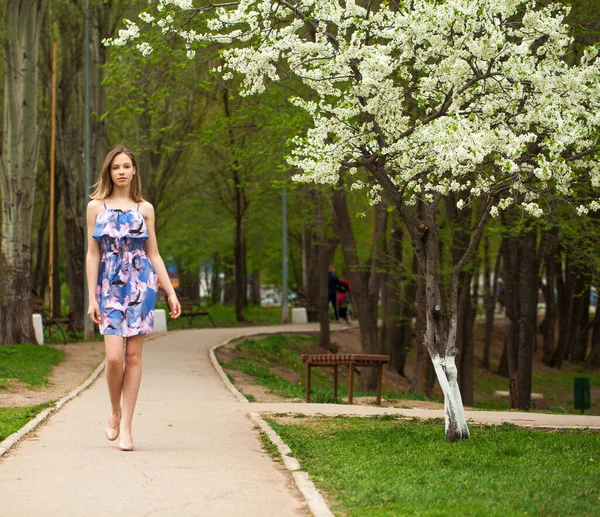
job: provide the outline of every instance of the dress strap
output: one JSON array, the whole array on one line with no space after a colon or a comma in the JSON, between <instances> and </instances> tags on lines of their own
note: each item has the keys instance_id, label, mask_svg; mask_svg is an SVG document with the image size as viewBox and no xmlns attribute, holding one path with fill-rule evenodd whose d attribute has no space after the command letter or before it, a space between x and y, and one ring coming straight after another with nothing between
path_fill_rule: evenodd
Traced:
<instances>
[{"instance_id":1,"label":"dress strap","mask_svg":"<svg viewBox=\"0 0 600 517\"><path fill-rule=\"evenodd\" d=\"M102 199L102 201L105 211L107 208L107 207L106 203L104 199Z\"/></svg>"},{"instance_id":2,"label":"dress strap","mask_svg":"<svg viewBox=\"0 0 600 517\"><path fill-rule=\"evenodd\" d=\"M139 212L140 206L140 202L138 202L137 205L137 210L135 211Z\"/></svg>"}]
</instances>

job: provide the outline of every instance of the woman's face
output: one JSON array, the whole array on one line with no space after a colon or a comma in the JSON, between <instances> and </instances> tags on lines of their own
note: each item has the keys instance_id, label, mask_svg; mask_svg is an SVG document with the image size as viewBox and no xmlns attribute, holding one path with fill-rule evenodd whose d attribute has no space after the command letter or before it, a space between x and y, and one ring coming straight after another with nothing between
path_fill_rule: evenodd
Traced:
<instances>
[{"instance_id":1,"label":"woman's face","mask_svg":"<svg viewBox=\"0 0 600 517\"><path fill-rule=\"evenodd\" d=\"M120 153L114 157L110 167L110 173L114 186L126 188L131 184L135 171L130 157L124 153Z\"/></svg>"}]
</instances>

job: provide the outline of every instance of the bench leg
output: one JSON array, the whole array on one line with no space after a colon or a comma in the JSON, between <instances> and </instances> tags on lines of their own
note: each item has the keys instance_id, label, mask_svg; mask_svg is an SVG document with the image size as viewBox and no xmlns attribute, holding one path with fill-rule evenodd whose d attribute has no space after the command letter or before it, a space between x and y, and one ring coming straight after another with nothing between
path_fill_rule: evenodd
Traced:
<instances>
[{"instance_id":1,"label":"bench leg","mask_svg":"<svg viewBox=\"0 0 600 517\"><path fill-rule=\"evenodd\" d=\"M349 365L349 371L348 375L349 379L348 400L348 404L353 404L353 397L354 375L354 366L352 362L350 362Z\"/></svg>"},{"instance_id":2,"label":"bench leg","mask_svg":"<svg viewBox=\"0 0 600 517\"><path fill-rule=\"evenodd\" d=\"M336 399L337 401L338 395L338 366L336 363L334 366L334 399Z\"/></svg>"},{"instance_id":3,"label":"bench leg","mask_svg":"<svg viewBox=\"0 0 600 517\"><path fill-rule=\"evenodd\" d=\"M310 402L310 398L311 380L311 366L308 362L306 365L306 402Z\"/></svg>"},{"instance_id":4,"label":"bench leg","mask_svg":"<svg viewBox=\"0 0 600 517\"><path fill-rule=\"evenodd\" d=\"M378 367L377 391L377 405L380 406L381 404L382 381L383 368L383 364L379 364Z\"/></svg>"}]
</instances>

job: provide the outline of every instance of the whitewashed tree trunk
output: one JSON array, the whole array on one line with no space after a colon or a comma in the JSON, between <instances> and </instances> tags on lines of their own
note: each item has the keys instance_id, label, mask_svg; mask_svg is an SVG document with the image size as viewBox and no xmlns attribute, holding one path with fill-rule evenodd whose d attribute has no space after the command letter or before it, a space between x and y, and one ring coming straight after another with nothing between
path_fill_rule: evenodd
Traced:
<instances>
[{"instance_id":1,"label":"whitewashed tree trunk","mask_svg":"<svg viewBox=\"0 0 600 517\"><path fill-rule=\"evenodd\" d=\"M3 39L5 64L4 125L2 148L0 159L0 184L2 192L2 233L0 263L2 274L0 278L0 344L35 342L31 313L31 276L30 269L31 257L30 240L39 145L39 131L37 125L38 59L39 40L42 22L47 0L6 0L4 6L4 25L6 29Z\"/></svg>"},{"instance_id":2,"label":"whitewashed tree trunk","mask_svg":"<svg viewBox=\"0 0 600 517\"><path fill-rule=\"evenodd\" d=\"M466 439L470 436L466 420L461 396L458 384L458 373L454 355L448 355L444 357L436 355L431 358L434 365L437 378L444 395L445 415L445 432L447 440L454 441L462 439Z\"/></svg>"}]
</instances>

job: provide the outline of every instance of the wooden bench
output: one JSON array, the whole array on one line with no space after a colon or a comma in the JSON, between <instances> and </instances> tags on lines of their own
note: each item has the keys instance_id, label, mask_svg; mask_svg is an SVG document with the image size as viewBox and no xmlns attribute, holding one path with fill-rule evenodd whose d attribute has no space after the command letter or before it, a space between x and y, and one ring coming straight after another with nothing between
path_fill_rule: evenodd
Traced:
<instances>
[{"instance_id":1,"label":"wooden bench","mask_svg":"<svg viewBox=\"0 0 600 517\"><path fill-rule=\"evenodd\" d=\"M42 322L44 329L48 329L48 333L52 335L52 327L56 326L60 332L63 338L64 344L67 344L67 337L61 325L67 325L67 330L73 333L75 337L75 341L78 341L78 337L77 333L68 317L54 316L46 312L43 299L36 296L32 296L32 310L34 314L40 314L42 317Z\"/></svg>"},{"instance_id":2,"label":"wooden bench","mask_svg":"<svg viewBox=\"0 0 600 517\"><path fill-rule=\"evenodd\" d=\"M206 309L202 308L200 304L195 303L191 298L177 294L181 307L181 312L180 317L188 317L188 323L191 327L194 316L208 316L211 322L212 326L216 328L216 325L211 315Z\"/></svg>"},{"instance_id":3,"label":"wooden bench","mask_svg":"<svg viewBox=\"0 0 600 517\"><path fill-rule=\"evenodd\" d=\"M377 394L377 405L381 405L381 395L382 385L383 365L388 363L390 359L389 355L349 354L302 354L301 358L306 365L306 401L310 402L311 376L311 367L332 367L334 371L334 398L337 398L338 389L338 366L341 364L348 364L348 370L349 384L348 393L348 403L353 404L354 372L355 367L378 367Z\"/></svg>"}]
</instances>

